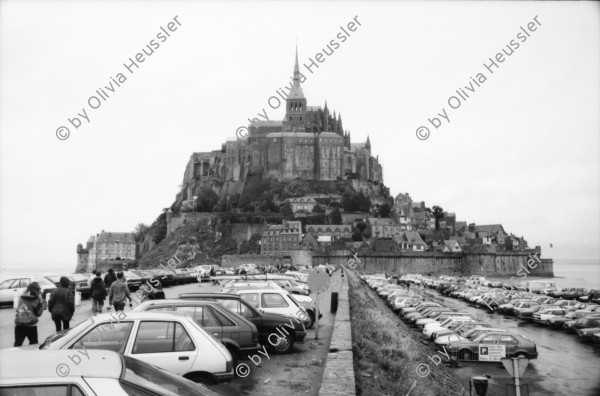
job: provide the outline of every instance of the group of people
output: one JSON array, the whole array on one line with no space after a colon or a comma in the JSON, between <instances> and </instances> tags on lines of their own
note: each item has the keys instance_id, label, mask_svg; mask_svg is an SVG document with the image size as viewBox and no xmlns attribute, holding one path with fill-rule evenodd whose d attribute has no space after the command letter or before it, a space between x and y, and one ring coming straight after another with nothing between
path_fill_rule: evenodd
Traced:
<instances>
[{"instance_id":1,"label":"group of people","mask_svg":"<svg viewBox=\"0 0 600 396\"><path fill-rule=\"evenodd\" d=\"M58 287L51 292L47 303L41 292L41 288L38 282L32 282L20 297L17 306L15 320L15 347L22 346L26 337L30 345L38 343L37 323L44 310L48 309L55 326L57 332L70 328L70 322L75 311L75 300L74 291L68 277L61 276ZM123 311L128 300L131 308L132 300L130 292L122 272L115 274L113 270L109 269L103 280L101 276L101 271L96 271L90 279L91 295L94 315L101 314L106 296L109 300L109 311L111 304L118 311Z\"/></svg>"}]
</instances>

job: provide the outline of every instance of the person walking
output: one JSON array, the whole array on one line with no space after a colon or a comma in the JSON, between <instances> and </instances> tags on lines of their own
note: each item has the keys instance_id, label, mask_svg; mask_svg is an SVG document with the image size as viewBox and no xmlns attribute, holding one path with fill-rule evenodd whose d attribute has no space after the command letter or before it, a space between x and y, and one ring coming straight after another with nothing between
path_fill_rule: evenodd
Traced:
<instances>
[{"instance_id":1,"label":"person walking","mask_svg":"<svg viewBox=\"0 0 600 396\"><path fill-rule=\"evenodd\" d=\"M113 269L111 268L110 268L104 278L104 282L106 289L110 289L111 286L113 282L117 281L117 277L116 277Z\"/></svg>"},{"instance_id":2,"label":"person walking","mask_svg":"<svg viewBox=\"0 0 600 396\"><path fill-rule=\"evenodd\" d=\"M92 280L91 285L91 296L92 298L94 315L97 315L98 313L102 313L102 309L104 304L104 301L107 295L107 291L104 282L101 277L101 271L97 270L96 273L96 277Z\"/></svg>"},{"instance_id":3,"label":"person walking","mask_svg":"<svg viewBox=\"0 0 600 396\"><path fill-rule=\"evenodd\" d=\"M42 314L45 308L41 294L41 288L38 282L33 282L27 286L26 291L20 296L16 312L15 321L15 338L14 347L19 347L23 345L25 338L27 338L30 345L38 344L38 338L37 325L38 319Z\"/></svg>"},{"instance_id":4,"label":"person walking","mask_svg":"<svg viewBox=\"0 0 600 396\"><path fill-rule=\"evenodd\" d=\"M62 330L69 329L69 324L75 310L74 293L70 286L70 280L65 276L60 277L59 287L51 291L49 302L49 309L53 321L54 321L57 332Z\"/></svg>"},{"instance_id":5,"label":"person walking","mask_svg":"<svg viewBox=\"0 0 600 396\"><path fill-rule=\"evenodd\" d=\"M124 275L122 271L117 274L117 280L111 284L109 294L109 305L113 305L116 311L123 311L126 303L126 299L129 299L130 303L128 304L131 306L131 302L132 300L128 286L123 277Z\"/></svg>"}]
</instances>

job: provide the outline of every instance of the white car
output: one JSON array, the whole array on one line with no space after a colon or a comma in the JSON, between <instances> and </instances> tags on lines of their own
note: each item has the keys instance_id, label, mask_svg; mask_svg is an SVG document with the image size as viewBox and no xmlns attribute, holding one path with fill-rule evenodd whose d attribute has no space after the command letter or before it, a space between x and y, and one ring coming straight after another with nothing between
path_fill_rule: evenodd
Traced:
<instances>
[{"instance_id":1,"label":"white car","mask_svg":"<svg viewBox=\"0 0 600 396\"><path fill-rule=\"evenodd\" d=\"M0 355L0 394L4 396L45 395L64 395L81 396L85 395L108 396L150 395L155 396L218 396L218 394L201 385L159 369L142 361L110 351L98 350L77 351L71 350L43 351L1 350Z\"/></svg>"},{"instance_id":2,"label":"white car","mask_svg":"<svg viewBox=\"0 0 600 396\"><path fill-rule=\"evenodd\" d=\"M15 294L21 295L25 292L28 285L33 282L38 282L40 285L43 298L54 289L56 288L55 284L51 282L43 276L27 275L7 275L3 274L0 280L0 304L13 304Z\"/></svg>"},{"instance_id":3,"label":"white car","mask_svg":"<svg viewBox=\"0 0 600 396\"><path fill-rule=\"evenodd\" d=\"M431 323L426 324L423 330L423 334L429 338L435 331L442 329L446 329L450 324L458 322L460 323L464 323L468 322L473 323L477 321L469 317L450 317L442 323L437 322Z\"/></svg>"},{"instance_id":4,"label":"white car","mask_svg":"<svg viewBox=\"0 0 600 396\"><path fill-rule=\"evenodd\" d=\"M291 296L286 290L266 289L248 289L244 290L235 290L234 293L238 295L262 313L270 313L281 314L302 321L307 329L311 323L311 318L306 309L299 304L296 300L297 295Z\"/></svg>"},{"instance_id":5,"label":"white car","mask_svg":"<svg viewBox=\"0 0 600 396\"><path fill-rule=\"evenodd\" d=\"M196 382L208 384L233 380L232 356L223 344L209 334L190 317L182 313L170 312L120 312L110 314L104 314L92 317L65 331L59 332L47 338L39 348L45 350L71 349L82 355L86 350L102 349L117 352L125 356L130 356Z\"/></svg>"}]
</instances>

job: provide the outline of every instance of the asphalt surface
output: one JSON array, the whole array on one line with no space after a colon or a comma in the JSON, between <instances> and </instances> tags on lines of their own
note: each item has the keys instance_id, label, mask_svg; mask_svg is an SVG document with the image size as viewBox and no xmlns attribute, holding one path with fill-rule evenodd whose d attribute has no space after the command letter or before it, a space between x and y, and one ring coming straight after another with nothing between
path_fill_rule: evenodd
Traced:
<instances>
[{"instance_id":1,"label":"asphalt surface","mask_svg":"<svg viewBox=\"0 0 600 396\"><path fill-rule=\"evenodd\" d=\"M246 376L241 379L238 375L231 383L218 386L216 390L225 395L269 395L300 394L310 396L318 395L332 332L335 315L330 312L330 292L325 292L320 298L320 309L323 316L319 322L319 338L315 341L315 328L307 330L307 335L303 344L296 343L294 353L287 355L275 355L269 354L269 358L259 355L262 359L258 365L247 359L238 361L248 366L239 371ZM0 349L13 348L14 340L14 320L15 310L11 307L0 307ZM180 293L189 292L214 292L222 287L205 282L200 284L196 283L171 287L164 289L166 298L177 298ZM38 340L40 345L49 336L55 334L55 327L48 311L44 311L38 323ZM70 327L93 316L91 299L86 299L77 307ZM115 312L114 309L107 311L105 306L103 312ZM125 313L131 308L126 307ZM333 277L340 275L336 272ZM26 339L24 345L28 345Z\"/></svg>"},{"instance_id":2,"label":"asphalt surface","mask_svg":"<svg viewBox=\"0 0 600 396\"><path fill-rule=\"evenodd\" d=\"M423 295L445 306L480 315L481 320L499 328L504 328L527 337L536 342L539 356L531 361L521 381L522 384L529 384L529 395L578 395L585 396L600 395L600 345L581 342L576 334L551 329L544 326L478 308L462 300L443 296L433 289L420 289L411 285L411 290ZM507 372L501 364L494 362L487 363L481 362L462 362L458 372L464 372L470 376L487 374L491 375L490 386L487 396L506 395L506 386L513 383ZM432 350L436 349L431 341Z\"/></svg>"}]
</instances>

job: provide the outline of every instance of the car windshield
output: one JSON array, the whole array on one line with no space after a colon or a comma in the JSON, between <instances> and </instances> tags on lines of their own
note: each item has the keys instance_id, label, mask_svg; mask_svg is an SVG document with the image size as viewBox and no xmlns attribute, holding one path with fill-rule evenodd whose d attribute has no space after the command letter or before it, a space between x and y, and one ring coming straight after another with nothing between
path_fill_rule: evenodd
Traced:
<instances>
[{"instance_id":1,"label":"car windshield","mask_svg":"<svg viewBox=\"0 0 600 396\"><path fill-rule=\"evenodd\" d=\"M79 322L74 326L69 329L63 330L58 332L53 335L49 336L46 340L40 347L40 349L45 349L55 341L63 337L70 332L73 332L74 334L81 333L82 329L84 329L91 325L91 323L94 321L90 318L84 320Z\"/></svg>"},{"instance_id":2,"label":"car windshield","mask_svg":"<svg viewBox=\"0 0 600 396\"><path fill-rule=\"evenodd\" d=\"M55 286L54 283L43 277L38 277L34 279L42 286Z\"/></svg>"},{"instance_id":3,"label":"car windshield","mask_svg":"<svg viewBox=\"0 0 600 396\"><path fill-rule=\"evenodd\" d=\"M139 360L126 356L122 356L125 364L125 370L122 380L126 383L141 386L146 389L154 391L162 395L169 396L175 396L179 395L184 396L199 396L203 395L210 396L218 395L207 388L184 378L157 368Z\"/></svg>"}]
</instances>

